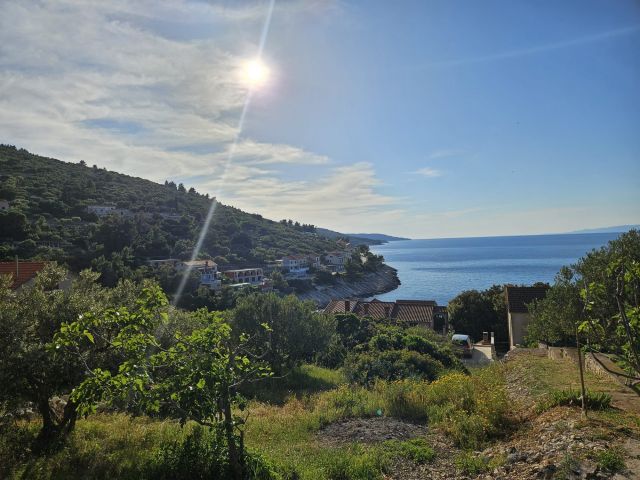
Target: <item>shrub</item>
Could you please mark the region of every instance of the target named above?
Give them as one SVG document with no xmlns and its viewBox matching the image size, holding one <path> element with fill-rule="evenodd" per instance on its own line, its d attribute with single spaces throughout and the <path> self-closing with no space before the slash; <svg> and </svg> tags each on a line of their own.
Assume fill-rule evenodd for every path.
<svg viewBox="0 0 640 480">
<path fill-rule="evenodd" d="M 503 434 L 508 424 L 508 399 L 504 383 L 504 379 L 497 366 L 480 370 L 477 374 L 469 376 L 458 373 L 449 374 L 432 383 L 426 391 L 425 401 L 429 422 L 443 431 L 453 439 L 457 446 L 468 448 L 477 448 L 488 439 Z"/>
<path fill-rule="evenodd" d="M 433 380 L 439 376 L 444 370 L 443 365 L 432 357 L 408 350 L 387 350 L 389 351 L 350 354 L 345 361 L 345 375 L 349 381 L 365 385 L 371 385 L 376 379 L 391 380 L 409 378 L 417 378 Z"/>
<path fill-rule="evenodd" d="M 552 391 L 545 401 L 538 406 L 538 412 L 544 411 L 557 406 L 577 406 L 581 407 L 582 403 L 582 396 L 580 391 L 569 389 L 565 390 L 556 390 Z M 611 396 L 604 392 L 591 392 L 587 390 L 586 395 L 585 402 L 587 409 L 594 410 L 605 410 L 610 408 L 611 400 Z"/>
</svg>

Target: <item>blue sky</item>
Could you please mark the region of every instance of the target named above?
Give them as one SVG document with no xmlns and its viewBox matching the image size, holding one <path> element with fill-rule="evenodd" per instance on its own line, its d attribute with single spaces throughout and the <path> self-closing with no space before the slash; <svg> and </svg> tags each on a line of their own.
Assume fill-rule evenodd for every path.
<svg viewBox="0 0 640 480">
<path fill-rule="evenodd" d="M 170 178 L 218 196 L 222 201 L 273 219 L 290 218 L 343 231 L 373 231 L 423 238 L 557 232 L 640 221 L 640 4 L 634 0 L 444 1 L 388 2 L 276 1 L 261 57 L 271 73 L 267 84 L 254 88 L 240 129 L 240 118 L 249 91 L 241 76 L 243 65 L 257 54 L 270 2 L 137 1 L 92 2 L 87 0 L 25 3 L 5 0 L 0 18 L 0 140 L 45 155 L 89 163 L 159 181 Z"/>
</svg>

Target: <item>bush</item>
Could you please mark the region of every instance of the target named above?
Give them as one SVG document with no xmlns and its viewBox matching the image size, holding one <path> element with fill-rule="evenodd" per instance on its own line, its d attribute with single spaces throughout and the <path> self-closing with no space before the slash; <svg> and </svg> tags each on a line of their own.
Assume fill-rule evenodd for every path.
<svg viewBox="0 0 640 480">
<path fill-rule="evenodd" d="M 425 401 L 428 419 L 431 424 L 439 428 L 453 439 L 457 446 L 465 448 L 479 448 L 486 440 L 502 435 L 508 426 L 509 403 L 504 383 L 504 377 L 497 367 L 481 369 L 477 374 L 469 376 L 458 373 L 449 374 L 432 383 L 426 391 Z"/>
<path fill-rule="evenodd" d="M 389 351 L 349 354 L 346 359 L 344 368 L 347 379 L 352 382 L 370 386 L 376 379 L 390 380 L 412 378 L 435 380 L 444 370 L 444 365 L 430 356 L 407 350 L 387 350 Z"/>
<path fill-rule="evenodd" d="M 570 389 L 566 390 L 555 390 L 551 392 L 548 398 L 539 405 L 538 412 L 544 411 L 557 406 L 582 406 L 582 396 L 580 391 Z M 592 410 L 605 410 L 611 407 L 611 396 L 604 392 L 591 392 L 586 390 L 586 408 Z"/>
</svg>

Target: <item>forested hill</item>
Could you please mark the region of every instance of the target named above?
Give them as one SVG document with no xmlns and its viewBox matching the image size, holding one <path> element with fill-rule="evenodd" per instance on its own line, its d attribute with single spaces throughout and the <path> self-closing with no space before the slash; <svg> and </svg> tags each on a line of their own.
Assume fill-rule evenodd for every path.
<svg viewBox="0 0 640 480">
<path fill-rule="evenodd" d="M 130 264 L 135 268 L 150 258 L 189 258 L 212 200 L 190 188 L 168 182 L 161 184 L 80 163 L 70 163 L 35 155 L 12 146 L 0 145 L 0 201 L 9 200 L 9 209 L 0 212 L 0 258 L 40 258 L 61 260 L 76 269 L 105 262 Z M 310 231 L 310 227 L 271 221 L 226 205 L 218 204 L 202 252 L 205 257 L 214 258 L 221 265 L 245 266 L 261 264 L 291 253 L 321 253 L 338 248 L 335 242 Z M 91 205 L 110 205 L 121 209 L 121 215 L 97 216 L 86 208 Z"/>
</svg>

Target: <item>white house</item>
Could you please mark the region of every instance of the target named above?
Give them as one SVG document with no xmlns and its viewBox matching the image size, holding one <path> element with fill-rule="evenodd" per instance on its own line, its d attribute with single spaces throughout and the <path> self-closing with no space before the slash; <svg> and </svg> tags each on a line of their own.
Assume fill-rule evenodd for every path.
<svg viewBox="0 0 640 480">
<path fill-rule="evenodd" d="M 216 290 L 220 288 L 222 284 L 217 264 L 211 260 L 195 260 L 191 261 L 178 261 L 175 265 L 176 271 L 182 273 L 188 270 L 193 270 L 200 273 L 200 286 L 205 286 L 211 289 Z"/>
<path fill-rule="evenodd" d="M 334 251 L 336 252 L 330 252 L 325 255 L 325 264 L 333 271 L 340 272 L 344 271 L 346 263 L 351 256 L 348 252 L 340 252 Z"/>
<path fill-rule="evenodd" d="M 290 272 L 288 273 L 296 274 L 307 273 L 309 269 L 309 262 L 307 257 L 303 255 L 292 255 L 283 257 L 282 262 L 282 267 Z"/>
<path fill-rule="evenodd" d="M 222 282 L 219 276 L 217 266 L 213 261 L 211 263 L 200 270 L 201 275 L 200 280 L 200 286 L 205 286 L 213 290 L 221 289 Z"/>
<path fill-rule="evenodd" d="M 227 270 L 222 273 L 228 278 L 235 284 L 241 284 L 245 283 L 253 285 L 259 285 L 263 283 L 264 274 L 262 268 L 251 268 L 247 269 Z"/>
</svg>

